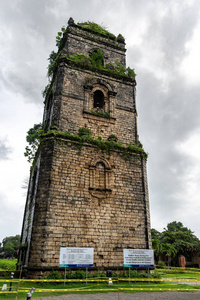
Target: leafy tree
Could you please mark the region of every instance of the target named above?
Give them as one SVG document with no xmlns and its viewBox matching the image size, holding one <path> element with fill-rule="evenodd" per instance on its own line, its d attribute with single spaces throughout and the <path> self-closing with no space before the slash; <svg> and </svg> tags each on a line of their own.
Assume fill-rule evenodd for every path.
<svg viewBox="0 0 200 300">
<path fill-rule="evenodd" d="M 157 238 L 153 238 L 155 239 L 152 238 L 152 247 L 153 247 L 155 256 L 155 260 L 158 261 L 160 260 L 160 256 L 162 253 L 162 245 L 161 241 Z"/>
<path fill-rule="evenodd" d="M 182 223 L 174 221 L 175 222 L 172 222 L 167 225 L 167 229 L 164 229 L 163 233 L 161 238 L 163 243 L 168 243 L 174 246 L 177 252 L 177 255 L 183 255 L 187 257 L 190 256 L 192 252 L 197 252 L 200 246 L 200 242 L 198 238 L 194 235 L 192 231 L 186 227 L 184 227 Z"/>
<path fill-rule="evenodd" d="M 20 235 L 15 235 L 17 236 L 12 236 L 4 238 L 2 242 L 2 250 L 5 254 L 3 255 L 6 257 L 16 257 L 17 253 L 18 248 L 19 250 L 20 244 Z"/>
<path fill-rule="evenodd" d="M 168 263 L 168 267 L 171 263 L 171 259 L 175 257 L 177 253 L 177 251 L 174 245 L 173 245 L 169 243 L 162 243 L 162 253 L 166 255 L 167 257 Z"/>
<path fill-rule="evenodd" d="M 160 238 L 161 234 L 160 232 L 153 228 L 151 230 L 152 241 L 154 238 L 156 240 Z"/>
<path fill-rule="evenodd" d="M 0 255 L 3 251 L 3 249 L 1 241 L 0 244 Z"/>
<path fill-rule="evenodd" d="M 181 222 L 172 221 L 174 222 L 169 223 L 162 233 L 161 233 L 154 229 L 152 229 L 152 243 L 155 254 L 156 259 L 159 259 L 159 257 L 162 253 L 168 257 L 168 264 L 173 257 L 174 263 L 178 263 L 178 257 L 183 254 L 186 258 L 190 257 L 194 254 L 199 252 L 200 248 L 200 243 L 199 239 L 195 236 L 191 230 L 186 227 L 185 228 Z"/>
<path fill-rule="evenodd" d="M 29 146 L 26 146 L 24 154 L 25 157 L 27 157 L 28 162 L 32 162 L 34 158 L 38 148 L 40 141 L 40 137 L 42 132 L 43 132 L 42 128 L 42 124 L 40 123 L 38 124 L 34 124 L 33 128 L 30 128 L 27 133 L 26 140 L 28 142 Z"/>
<path fill-rule="evenodd" d="M 191 229 L 190 231 L 188 228 L 184 227 L 182 223 L 180 222 L 172 221 L 174 222 L 172 222 L 168 224 L 167 225 L 167 230 L 170 232 L 174 232 L 183 231 L 181 232 L 187 231 L 189 230 L 191 233 Z M 166 231 L 166 230 L 164 227 L 165 231 Z"/>
</svg>

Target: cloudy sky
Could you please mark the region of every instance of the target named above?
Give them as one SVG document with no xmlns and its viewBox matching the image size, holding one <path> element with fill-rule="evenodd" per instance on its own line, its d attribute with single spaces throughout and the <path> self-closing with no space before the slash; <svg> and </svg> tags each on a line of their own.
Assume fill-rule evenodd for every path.
<svg viewBox="0 0 200 300">
<path fill-rule="evenodd" d="M 140 139 L 149 155 L 148 162 L 148 177 L 152 227 L 160 231 L 171 221 L 180 221 L 194 232 L 200 238 L 199 216 L 200 212 L 200 86 L 200 0 L 52 0 L 14 0 L 10 1 L 1 0 L 0 19 L 0 178 L 0 241 L 5 237 L 20 234 L 26 197 L 25 190 L 21 188 L 29 175 L 30 165 L 23 155 L 26 144 L 25 137 L 29 128 L 42 120 L 43 108 L 43 99 L 41 93 L 47 83 L 46 75 L 49 55 L 52 50 L 56 50 L 55 43 L 55 37 L 62 26 L 67 24 L 68 18 L 73 17 L 76 22 L 90 20 L 105 26 L 108 30 L 116 35 L 120 33 L 126 38 L 127 58 L 127 65 L 135 69 L 137 76 L 137 99 L 138 123 Z"/>
</svg>

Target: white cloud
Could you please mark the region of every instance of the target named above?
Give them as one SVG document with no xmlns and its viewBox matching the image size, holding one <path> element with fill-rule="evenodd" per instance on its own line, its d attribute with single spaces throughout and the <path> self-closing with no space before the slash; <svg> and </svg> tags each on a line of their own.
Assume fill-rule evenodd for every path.
<svg viewBox="0 0 200 300">
<path fill-rule="evenodd" d="M 199 60 L 200 46 L 199 36 L 200 30 L 200 23 L 195 29 L 190 41 L 187 42 L 185 46 L 187 55 L 185 57 L 181 65 L 180 66 L 180 72 L 182 72 L 186 78 L 187 84 L 192 85 L 199 85 L 200 79 L 200 71 L 199 73 L 200 67 L 200 58 Z"/>
</svg>

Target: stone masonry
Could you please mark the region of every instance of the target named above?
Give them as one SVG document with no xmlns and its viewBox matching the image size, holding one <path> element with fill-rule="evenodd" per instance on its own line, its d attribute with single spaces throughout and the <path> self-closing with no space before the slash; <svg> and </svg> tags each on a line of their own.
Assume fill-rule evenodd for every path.
<svg viewBox="0 0 200 300">
<path fill-rule="evenodd" d="M 71 19 L 63 39 L 64 43 L 60 53 L 60 58 L 50 86 L 50 91 L 45 100 L 44 118 L 43 122 L 46 134 L 43 138 L 32 168 L 22 230 L 21 246 L 19 262 L 27 266 L 29 276 L 40 276 L 47 270 L 59 267 L 59 259 L 60 247 L 79 247 L 94 248 L 94 267 L 123 267 L 123 249 L 132 248 L 140 248 L 147 249 L 151 248 L 149 205 L 145 156 L 135 153 L 129 153 L 124 151 L 129 144 L 138 145 L 137 116 L 135 101 L 135 80 L 113 74 L 100 69 L 95 71 L 89 68 L 84 68 L 70 63 L 65 59 L 70 55 L 84 54 L 89 57 L 93 51 L 100 49 L 104 56 L 104 64 L 115 64 L 116 61 L 125 67 L 125 43 L 77 25 Z M 106 142 L 113 136 L 118 138 L 119 148 L 104 151 L 96 144 L 87 140 L 80 140 L 78 136 L 80 127 L 91 131 L 90 138 L 94 141 Z M 100 95 L 97 99 L 97 106 L 93 105 L 95 94 Z M 71 135 L 64 135 L 67 131 Z"/>
</svg>

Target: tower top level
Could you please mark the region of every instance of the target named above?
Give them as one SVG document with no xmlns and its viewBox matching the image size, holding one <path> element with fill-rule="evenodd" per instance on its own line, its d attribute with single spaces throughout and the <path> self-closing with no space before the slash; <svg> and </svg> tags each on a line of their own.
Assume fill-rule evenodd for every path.
<svg viewBox="0 0 200 300">
<path fill-rule="evenodd" d="M 90 130 L 92 138 L 96 139 L 100 136 L 105 142 L 112 135 L 118 136 L 118 141 L 124 145 L 137 144 L 138 140 L 137 129 L 137 115 L 135 101 L 135 89 L 136 83 L 134 70 L 130 68 L 126 68 L 125 45 L 125 41 L 122 35 L 115 36 L 102 27 L 95 23 L 89 22 L 75 24 L 72 18 L 70 18 L 66 29 L 60 41 L 59 49 L 54 62 L 52 81 L 45 101 L 44 122 L 44 127 L 47 131 L 55 127 L 62 132 L 68 132 L 72 134 L 78 134 L 80 128 L 86 128 Z"/>
<path fill-rule="evenodd" d="M 117 61 L 125 66 L 125 51 L 126 53 L 125 45 L 125 41 L 124 37 L 120 34 L 116 37 L 116 36 L 97 24 L 92 22 L 88 22 L 80 23 L 75 24 L 71 17 L 68 22 L 68 26 L 63 41 L 64 45 L 64 49 L 67 51 L 68 55 L 82 54 L 91 56 L 92 52 L 100 48 L 103 52 L 105 61 L 104 62 L 104 67 L 107 64 L 113 64 Z"/>
</svg>

